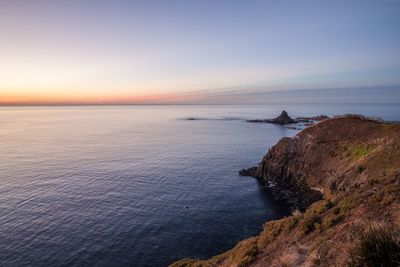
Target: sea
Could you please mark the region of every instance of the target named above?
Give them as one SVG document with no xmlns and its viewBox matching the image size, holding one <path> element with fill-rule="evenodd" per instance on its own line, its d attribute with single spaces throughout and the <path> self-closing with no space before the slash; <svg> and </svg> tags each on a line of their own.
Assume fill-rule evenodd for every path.
<svg viewBox="0 0 400 267">
<path fill-rule="evenodd" d="M 253 178 L 238 176 L 238 170 L 256 165 L 273 145 L 282 137 L 295 135 L 300 131 L 272 124 L 248 123 L 246 119 L 274 118 L 284 109 L 293 117 L 324 114 L 330 116 L 348 113 L 356 113 L 392 121 L 400 121 L 400 105 L 370 104 L 283 104 L 279 105 L 190 105 L 118 106 L 48 106 L 0 107 L 0 266 L 165 266 L 180 258 L 207 258 L 232 248 L 237 242 L 261 232 L 264 222 L 290 215 L 291 211 L 284 202 L 275 201 L 266 189 Z"/>
</svg>

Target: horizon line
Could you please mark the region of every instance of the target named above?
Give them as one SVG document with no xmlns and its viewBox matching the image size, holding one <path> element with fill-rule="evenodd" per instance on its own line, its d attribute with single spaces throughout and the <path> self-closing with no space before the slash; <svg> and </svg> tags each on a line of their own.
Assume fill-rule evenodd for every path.
<svg viewBox="0 0 400 267">
<path fill-rule="evenodd" d="M 253 104 L 257 105 L 268 104 L 328 104 L 326 103 L 339 104 L 343 103 L 350 104 L 364 103 L 367 104 L 399 104 L 398 99 L 393 102 L 393 97 L 397 98 L 400 93 L 400 84 L 380 84 L 382 85 L 356 86 L 338 86 L 334 87 L 330 86 L 314 88 L 308 86 L 287 88 L 279 90 L 261 86 L 243 86 L 219 88 L 204 90 L 199 90 L 177 93 L 171 93 L 137 96 L 117 96 L 87 97 L 80 99 L 73 97 L 51 97 L 43 98 L 36 96 L 20 96 L 19 99 L 7 99 L 0 100 L 0 106 L 102 106 L 106 105 L 110 106 L 127 105 L 230 105 Z M 380 99 L 375 98 L 376 93 L 381 96 L 387 96 Z M 346 95 L 354 99 L 345 99 Z M 332 98 L 332 93 L 339 93 Z M 325 101 L 325 96 L 332 101 Z M 299 96 L 304 98 L 301 100 L 297 99 Z M 264 95 L 263 100 L 258 97 Z M 369 99 L 364 96 L 370 95 Z M 314 98 L 315 101 L 308 100 Z"/>
<path fill-rule="evenodd" d="M 61 107 L 90 106 L 220 106 L 224 105 L 229 106 L 240 106 L 273 105 L 329 105 L 400 105 L 400 102 L 280 102 L 278 103 L 146 103 L 142 104 L 128 103 L 120 103 L 116 104 L 110 103 L 98 103 L 94 104 L 90 103 L 78 104 L 69 103 L 51 104 L 0 104 L 0 107 Z"/>
</svg>

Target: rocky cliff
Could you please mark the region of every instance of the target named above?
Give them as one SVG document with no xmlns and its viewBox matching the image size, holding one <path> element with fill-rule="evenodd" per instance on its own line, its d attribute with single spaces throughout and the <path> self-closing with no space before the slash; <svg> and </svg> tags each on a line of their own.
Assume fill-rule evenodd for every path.
<svg viewBox="0 0 400 267">
<path fill-rule="evenodd" d="M 281 139 L 266 155 L 257 167 L 241 171 L 241 175 L 252 175 L 270 187 L 276 197 L 287 199 L 294 209 L 299 209 L 292 216 L 266 223 L 261 234 L 241 242 L 231 250 L 207 260 L 194 260 L 186 259 L 176 262 L 172 266 L 346 266 L 354 237 L 364 229 L 373 224 L 386 226 L 396 229 L 400 228 L 400 125 L 385 123 L 358 116 L 346 116 L 338 118 L 329 119 L 307 128 L 294 137 Z"/>
</svg>

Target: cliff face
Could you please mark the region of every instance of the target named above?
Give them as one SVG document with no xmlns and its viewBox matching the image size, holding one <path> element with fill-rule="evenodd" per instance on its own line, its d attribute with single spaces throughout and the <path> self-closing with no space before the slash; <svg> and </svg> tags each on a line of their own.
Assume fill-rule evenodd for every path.
<svg viewBox="0 0 400 267">
<path fill-rule="evenodd" d="M 398 153 L 399 139 L 399 125 L 386 124 L 356 116 L 350 116 L 328 120 L 304 130 L 293 138 L 283 138 L 270 150 L 252 174 L 260 180 L 276 186 L 272 188 L 276 196 L 288 199 L 294 207 L 303 210 L 312 203 L 322 198 L 322 194 L 337 195 L 357 186 L 362 183 L 370 176 L 380 177 L 384 173 L 383 169 L 392 169 L 398 167 L 400 160 L 387 153 Z M 384 158 L 387 161 L 381 162 Z"/>
<path fill-rule="evenodd" d="M 378 223 L 400 228 L 400 125 L 383 123 L 354 116 L 349 116 L 327 120 L 305 129 L 293 138 L 283 138 L 270 150 L 262 160 L 258 167 L 242 171 L 243 175 L 252 175 L 271 186 L 275 196 L 285 198 L 297 209 L 303 211 L 283 219 L 266 223 L 263 232 L 258 236 L 242 241 L 234 249 L 208 260 L 184 260 L 177 262 L 173 266 L 345 266 L 348 257 L 347 253 L 354 235 L 372 223 Z"/>
<path fill-rule="evenodd" d="M 303 163 L 306 162 L 303 158 L 306 153 L 305 149 L 310 149 L 302 144 L 303 139 L 299 135 L 295 138 L 282 138 L 277 145 L 275 145 L 263 159 L 259 165 L 254 171 L 253 176 L 257 178 L 261 181 L 269 185 L 275 197 L 285 199 L 295 208 L 303 211 L 314 202 L 322 199 L 322 195 L 321 191 L 317 189 L 313 189 L 307 181 L 309 177 L 307 172 L 315 170 L 314 167 Z"/>
</svg>

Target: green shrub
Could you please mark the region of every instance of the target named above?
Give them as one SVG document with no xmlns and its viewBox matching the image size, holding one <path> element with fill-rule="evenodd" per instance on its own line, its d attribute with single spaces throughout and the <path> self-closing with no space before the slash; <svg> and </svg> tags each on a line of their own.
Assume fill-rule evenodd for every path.
<svg viewBox="0 0 400 267">
<path fill-rule="evenodd" d="M 318 215 L 319 215 L 330 209 L 334 206 L 334 203 L 330 200 L 326 200 L 324 201 L 319 205 L 315 208 L 315 214 Z"/>
<path fill-rule="evenodd" d="M 344 217 L 343 215 L 339 214 L 333 214 L 329 216 L 325 217 L 322 223 L 322 228 L 324 229 L 328 229 L 336 224 L 341 221 Z"/>
<path fill-rule="evenodd" d="M 376 225 L 370 227 L 359 235 L 353 245 L 349 252 L 348 266 L 351 267 L 382 267 L 380 266 L 391 267 L 400 266 L 400 230 Z"/>
<path fill-rule="evenodd" d="M 315 203 L 308 209 L 306 211 L 303 219 L 300 223 L 299 227 L 300 231 L 300 236 L 304 236 L 312 232 L 317 229 L 318 230 L 322 230 L 322 225 L 321 224 L 322 222 L 321 215 L 336 205 L 330 200 L 324 200 Z"/>
<path fill-rule="evenodd" d="M 356 147 L 355 148 L 353 151 L 353 157 L 356 161 L 357 160 L 366 155 L 371 151 L 371 148 L 365 145 L 360 145 Z"/>
<path fill-rule="evenodd" d="M 294 215 L 290 217 L 285 220 L 285 224 L 284 228 L 286 228 L 283 230 L 287 231 L 291 231 L 295 229 L 298 224 L 299 220 L 300 220 L 300 216 L 296 215 Z"/>
<path fill-rule="evenodd" d="M 270 243 L 280 234 L 283 229 L 285 218 L 281 220 L 273 221 L 269 222 L 264 225 L 264 228 L 260 235 L 259 235 L 257 244 L 259 249 L 263 249 L 264 248 Z"/>
<path fill-rule="evenodd" d="M 314 214 L 310 214 L 312 215 L 306 215 L 302 221 L 301 220 L 300 229 L 300 235 L 303 236 L 304 236 L 312 232 L 320 226 L 321 222 L 321 218 L 318 216 Z"/>
<path fill-rule="evenodd" d="M 312 215 L 320 215 L 326 211 L 330 209 L 334 206 L 334 203 L 330 200 L 322 200 L 313 204 L 307 209 L 305 213 L 305 217 Z"/>
<path fill-rule="evenodd" d="M 244 267 L 248 266 L 255 261 L 256 257 L 258 253 L 258 250 L 256 242 L 250 242 L 244 246 L 241 250 L 234 252 L 236 253 L 238 257 L 231 257 L 232 261 L 232 262 L 236 262 L 238 267 Z"/>
<path fill-rule="evenodd" d="M 341 208 L 340 207 L 336 207 L 333 211 L 333 213 L 337 215 L 341 213 Z"/>
<path fill-rule="evenodd" d="M 339 206 L 341 214 L 342 213 L 344 213 L 356 207 L 359 203 L 358 199 L 354 197 L 345 197 L 340 201 Z"/>
</svg>

